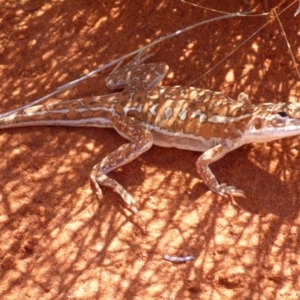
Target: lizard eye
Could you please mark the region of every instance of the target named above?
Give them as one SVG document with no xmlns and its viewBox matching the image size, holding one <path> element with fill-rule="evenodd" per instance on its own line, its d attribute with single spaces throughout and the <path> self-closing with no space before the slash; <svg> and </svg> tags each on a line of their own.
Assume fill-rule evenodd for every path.
<svg viewBox="0 0 300 300">
<path fill-rule="evenodd" d="M 288 116 L 284 111 L 280 111 L 279 113 L 278 111 L 278 115 L 279 115 L 283 118 L 289 117 Z"/>
</svg>

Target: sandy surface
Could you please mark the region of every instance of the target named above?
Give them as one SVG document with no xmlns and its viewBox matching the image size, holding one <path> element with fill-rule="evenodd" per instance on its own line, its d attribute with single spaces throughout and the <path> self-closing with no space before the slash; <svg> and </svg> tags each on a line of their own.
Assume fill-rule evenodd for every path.
<svg viewBox="0 0 300 300">
<path fill-rule="evenodd" d="M 211 166 L 219 181 L 240 187 L 247 195 L 247 199 L 224 199 L 209 191 L 198 176 L 194 164 L 200 153 L 155 147 L 131 163 L 111 173 L 138 201 L 138 206 L 148 225 L 148 232 L 144 234 L 139 220 L 110 189 L 104 188 L 104 200 L 98 201 L 89 178 L 92 167 L 125 141 L 113 130 L 92 128 L 32 127 L 0 131 L 0 299 L 223 299 L 300 299 L 299 172 L 299 141 L 297 137 L 264 144 L 250 144 L 232 152 Z M 35 100 L 51 92 L 57 87 L 140 47 L 160 37 L 197 22 L 220 14 L 179 1 L 85 0 L 14 1 L 0 0 L 0 111 L 4 112 Z M 170 71 L 164 83 L 170 85 L 191 85 L 222 91 L 234 98 L 242 91 L 248 93 L 253 103 L 270 102 L 299 101 L 299 80 L 277 19 L 269 16 L 260 16 L 219 21 L 195 29 L 158 45 L 149 61 L 169 63 Z M 284 1 L 278 13 L 288 4 L 295 3 L 279 16 L 295 57 L 300 62 L 300 17 L 293 16 L 298 6 L 297 1 Z M 58 97 L 63 100 L 108 93 L 103 80 L 110 70 L 106 70 Z M 263 2 L 268 2 L 270 7 L 281 1 L 250 1 L 250 7 L 243 1 L 208 1 L 193 1 L 209 8 L 231 12 L 253 9 L 258 13 L 263 13 Z M 173 264 L 162 259 L 163 254 L 176 255 L 195 255 L 195 260 L 184 264 Z M 236 48 L 237 50 L 220 65 L 215 65 Z M 214 66 L 213 71 L 198 79 Z M 259 30 L 268 21 L 268 25 Z M 237 47 L 248 38 L 247 42 Z"/>
</svg>

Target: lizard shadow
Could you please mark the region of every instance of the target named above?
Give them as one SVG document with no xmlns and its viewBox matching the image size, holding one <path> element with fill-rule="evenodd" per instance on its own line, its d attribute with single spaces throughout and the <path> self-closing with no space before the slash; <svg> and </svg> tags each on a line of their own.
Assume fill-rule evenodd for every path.
<svg viewBox="0 0 300 300">
<path fill-rule="evenodd" d="M 248 212 L 255 214 L 266 213 L 270 213 L 282 218 L 291 217 L 300 210 L 295 191 L 296 185 L 283 182 L 278 174 L 272 174 L 267 171 L 265 167 L 259 167 L 262 158 L 257 157 L 257 164 L 252 163 L 249 159 L 244 158 L 248 156 L 249 148 L 245 146 L 227 154 L 225 157 L 210 166 L 220 183 L 224 182 L 243 190 L 246 194 L 246 198 L 238 197 L 228 197 L 234 206 L 237 206 Z M 174 174 L 178 171 L 185 175 L 185 179 L 190 187 L 188 197 L 191 201 L 196 201 L 208 192 L 211 193 L 211 197 L 222 199 L 221 197 L 209 191 L 196 172 L 195 163 L 201 153 L 174 149 L 165 149 L 154 147 L 138 159 L 132 165 L 133 170 L 136 174 L 136 178 L 134 182 L 135 187 L 141 185 L 145 179 L 145 175 L 141 168 L 144 159 L 146 169 L 149 162 L 164 172 L 170 171 Z M 174 185 L 171 181 L 171 176 L 166 176 L 161 184 L 170 189 L 178 190 L 178 186 Z M 196 184 L 192 184 L 193 180 L 200 178 Z M 277 158 L 283 160 L 283 154 Z M 124 183 L 124 179 L 120 177 L 118 179 Z M 127 164 L 123 169 L 127 168 Z M 226 201 L 226 198 L 222 198 Z"/>
<path fill-rule="evenodd" d="M 262 168 L 247 159 L 242 162 L 241 161 L 246 155 L 247 149 L 241 148 L 225 156 L 222 160 L 218 162 L 218 168 L 215 164 L 212 168 L 220 182 L 226 182 L 239 188 L 245 191 L 246 198 L 238 197 L 231 197 L 232 203 L 239 206 L 246 211 L 256 214 L 263 213 L 270 213 L 281 218 L 291 217 L 300 210 L 299 204 L 297 200 L 297 192 L 292 184 L 286 183 L 280 180 L 280 176 L 271 174 Z M 283 161 L 283 154 L 278 158 Z M 236 152 L 239 152 L 238 159 L 237 158 Z M 259 158 L 258 159 L 257 163 L 260 163 Z"/>
</svg>

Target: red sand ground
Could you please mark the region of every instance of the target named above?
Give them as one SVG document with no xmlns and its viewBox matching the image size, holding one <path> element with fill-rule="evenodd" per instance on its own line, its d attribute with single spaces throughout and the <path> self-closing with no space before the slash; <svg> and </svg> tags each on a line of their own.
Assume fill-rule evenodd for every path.
<svg viewBox="0 0 300 300">
<path fill-rule="evenodd" d="M 92 128 L 33 127 L 4 130 L 0 133 L 1 158 L 0 163 L 0 299 L 7 299 L 275 299 L 300 299 L 299 176 L 299 141 L 297 137 L 265 144 L 250 144 L 232 152 L 211 167 L 219 180 L 237 186 L 246 192 L 248 198 L 227 200 L 210 192 L 197 175 L 194 165 L 199 153 L 155 147 L 131 163 L 111 173 L 137 199 L 139 208 L 148 225 L 148 232 L 144 235 L 139 221 L 114 192 L 104 187 L 104 200 L 98 201 L 89 178 L 92 167 L 125 141 L 113 130 Z M 192 24 L 219 15 L 214 12 L 179 1 L 44 0 L 26 1 L 0 0 L 0 110 L 4 112 L 30 102 L 53 91 L 57 87 L 165 35 Z M 170 85 L 188 85 L 209 70 L 268 21 L 269 23 L 221 64 L 192 85 L 225 92 L 235 99 L 241 91 L 248 93 L 253 102 L 299 101 L 299 79 L 277 20 L 270 15 L 218 21 L 195 29 L 160 44 L 150 62 L 168 62 L 170 71 L 164 83 Z M 294 2 L 280 17 L 296 61 L 300 60 L 300 17 L 293 16 L 298 6 L 298 1 L 284 1 L 279 11 Z M 104 80 L 108 70 L 57 97 L 62 100 L 108 93 Z M 193 1 L 199 5 L 230 12 L 253 9 L 258 13 L 263 13 L 263 1 L 208 1 Z M 196 260 L 183 264 L 173 264 L 162 260 L 163 254 L 176 255 L 194 255 Z M 268 0 L 270 8 L 281 2 Z"/>
</svg>

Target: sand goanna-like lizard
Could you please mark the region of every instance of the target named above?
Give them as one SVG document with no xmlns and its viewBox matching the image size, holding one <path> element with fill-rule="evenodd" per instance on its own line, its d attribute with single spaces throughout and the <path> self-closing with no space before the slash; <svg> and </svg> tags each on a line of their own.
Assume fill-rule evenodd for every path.
<svg viewBox="0 0 300 300">
<path fill-rule="evenodd" d="M 234 100 L 220 92 L 197 88 L 176 86 L 158 86 L 168 70 L 168 66 L 164 63 L 148 64 L 142 62 L 150 56 L 141 51 L 135 58 L 122 68 L 118 66 L 105 81 L 107 85 L 111 90 L 123 89 L 123 91 L 106 95 L 66 101 L 54 104 L 34 106 L 0 117 L 0 128 L 47 125 L 74 126 L 112 127 L 123 137 L 129 141 L 108 155 L 99 163 L 95 165 L 91 173 L 91 178 L 101 199 L 102 197 L 101 185 L 109 187 L 119 194 L 131 208 L 133 212 L 143 219 L 136 205 L 135 199 L 125 190 L 121 184 L 107 175 L 111 171 L 133 160 L 154 145 L 165 147 L 173 147 L 189 150 L 203 152 L 196 161 L 196 168 L 199 175 L 210 190 L 222 196 L 245 196 L 243 191 L 224 183 L 219 184 L 209 167 L 210 164 L 220 159 L 227 153 L 245 144 L 255 142 L 266 142 L 290 136 L 300 134 L 300 103 L 268 103 L 257 105 L 251 104 L 246 94 L 242 93 Z"/>
</svg>

